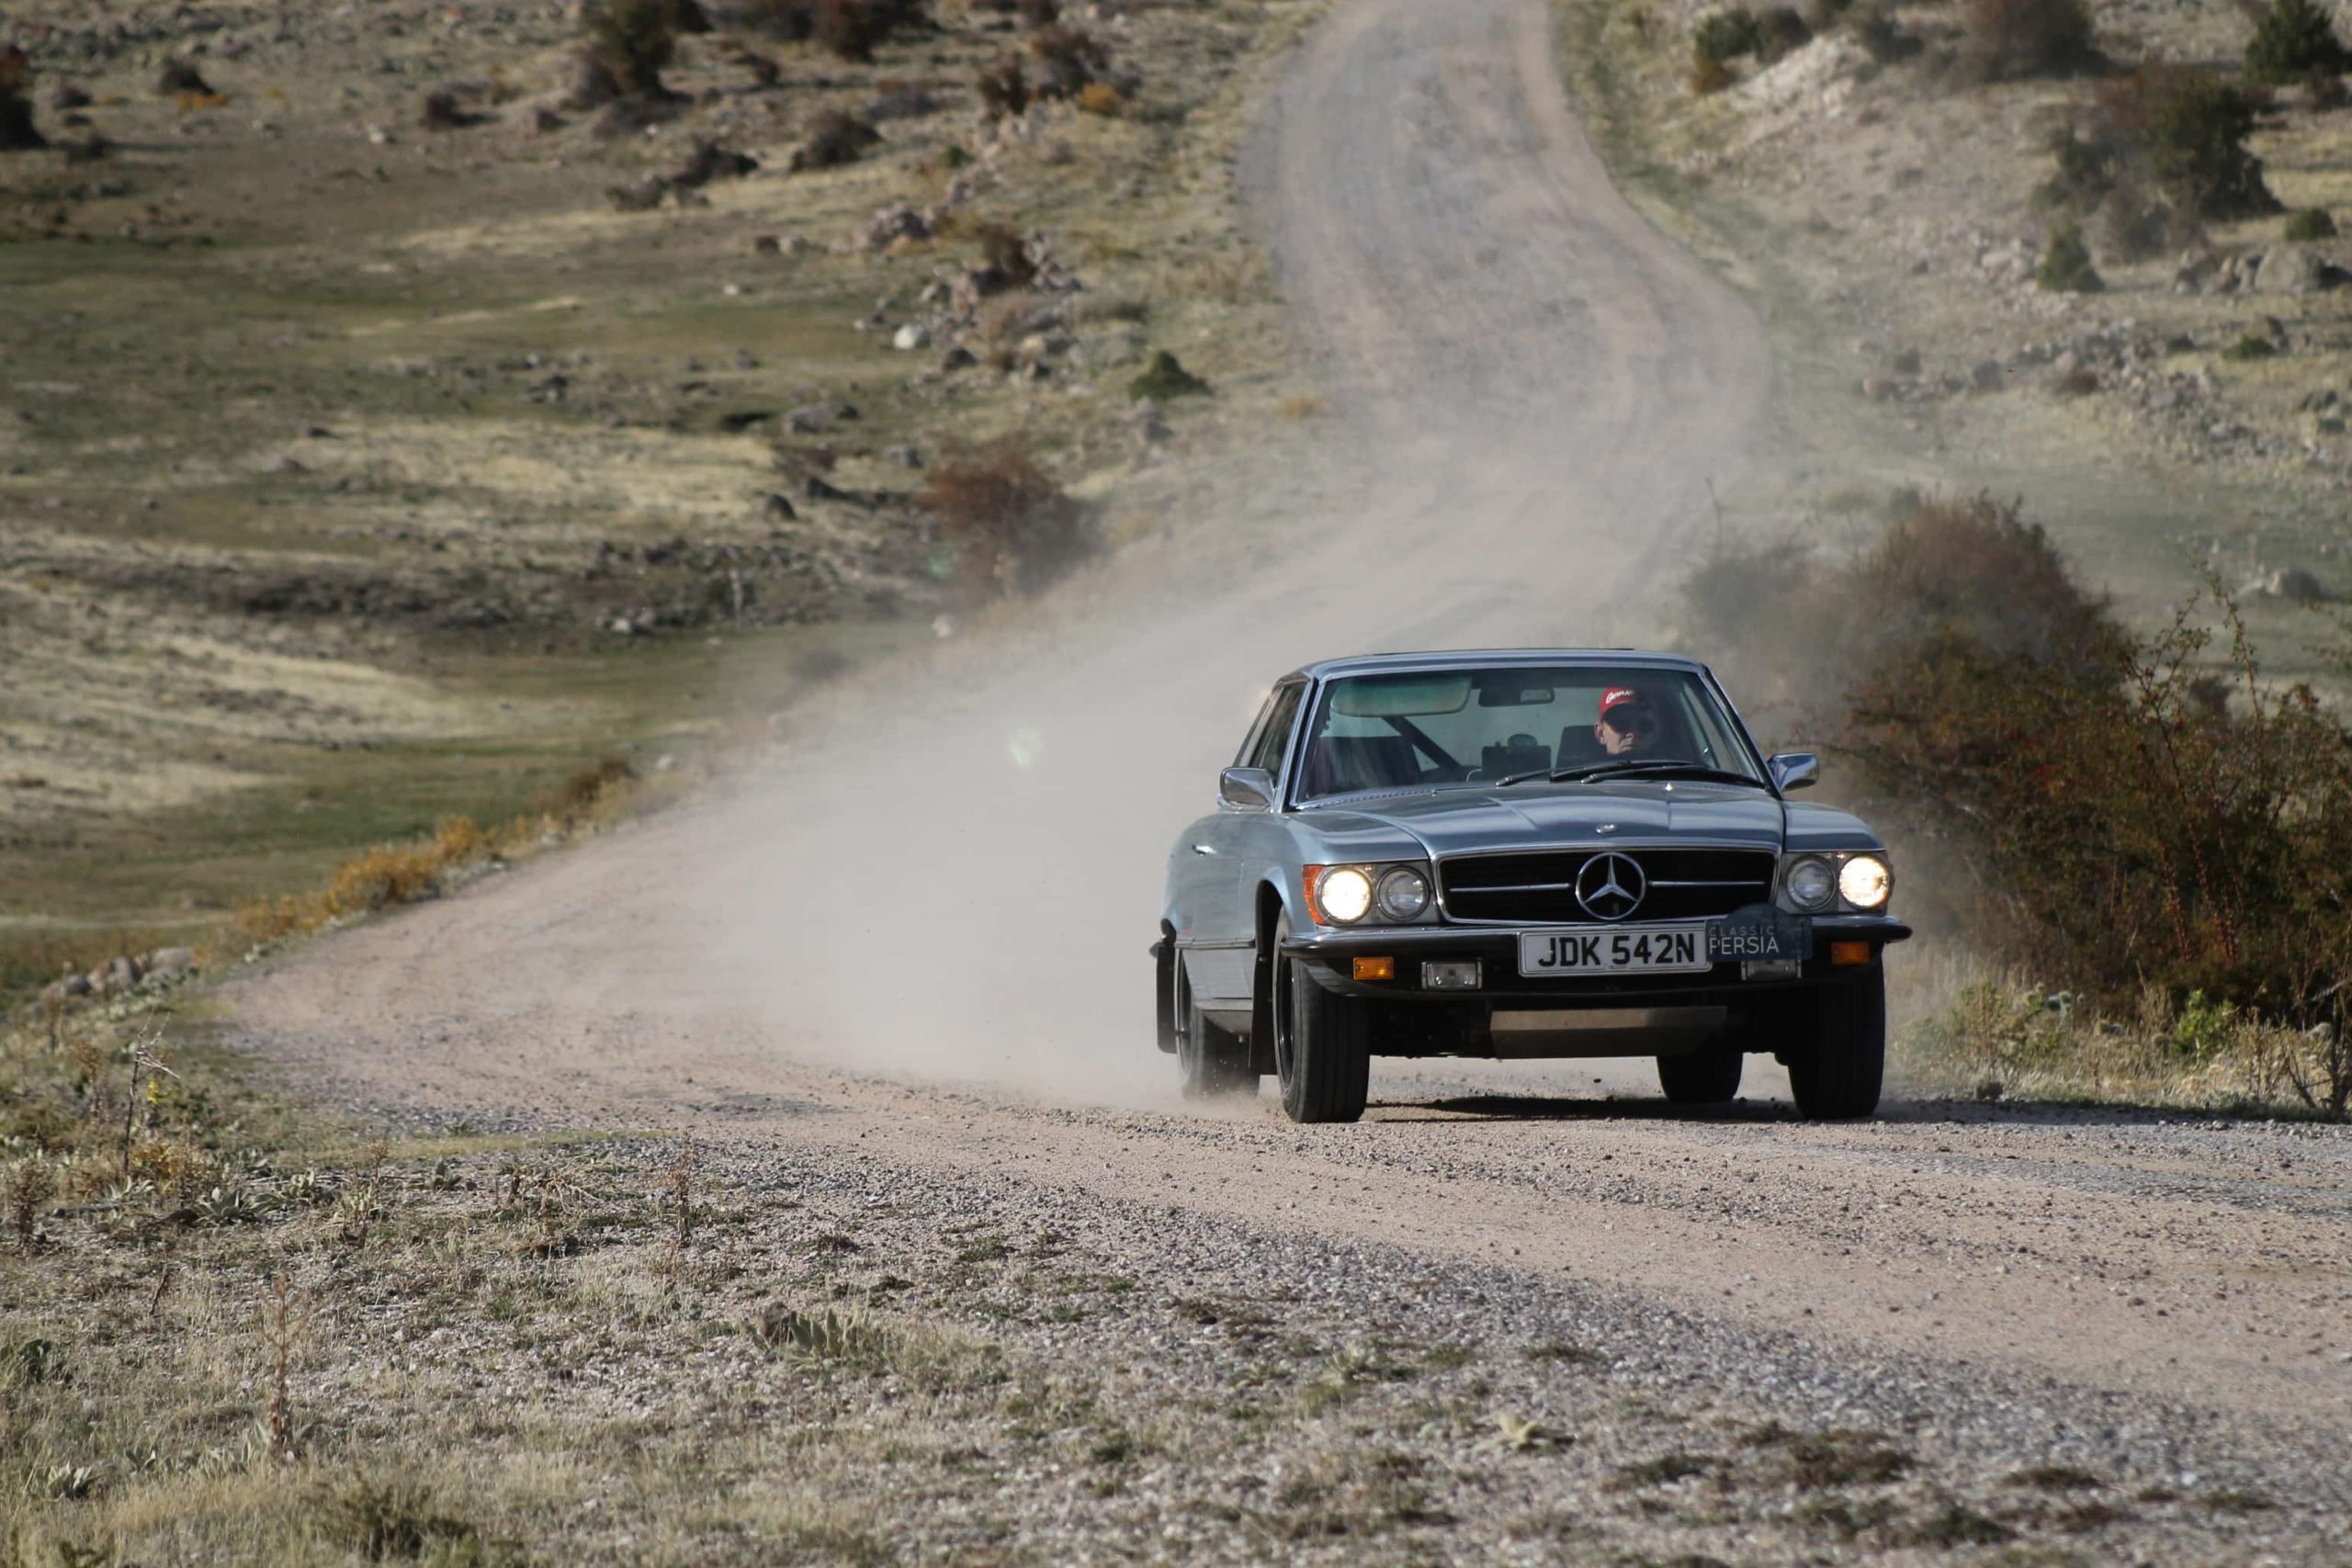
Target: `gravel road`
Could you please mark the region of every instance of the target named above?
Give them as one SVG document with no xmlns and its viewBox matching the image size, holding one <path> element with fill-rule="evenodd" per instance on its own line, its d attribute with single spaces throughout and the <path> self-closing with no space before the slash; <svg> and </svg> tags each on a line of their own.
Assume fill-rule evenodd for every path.
<svg viewBox="0 0 2352 1568">
<path fill-rule="evenodd" d="M 1587 1345 L 1614 1371 L 1610 1397 L 1537 1396 L 1589 1455 L 1619 1454 L 1640 1423 L 1748 1421 L 1899 1432 L 1921 1458 L 1913 1483 L 1995 1529 L 1805 1525 L 1785 1490 L 1734 1509 L 1694 1472 L 1670 1508 L 1629 1502 L 1622 1467 L 1579 1461 L 1529 1482 L 1552 1510 L 1612 1521 L 1582 1555 L 1679 1551 L 1779 1561 L 1993 1549 L 2015 1536 L 2095 1561 L 2352 1562 L 2352 1140 L 2339 1128 L 1900 1101 L 1865 1126 L 1801 1125 L 1763 1064 L 1734 1112 L 1692 1117 L 1642 1097 L 1642 1073 L 1451 1063 L 1376 1072 L 1373 1112 L 1356 1128 L 1290 1128 L 1268 1100 L 1218 1115 L 1181 1104 L 1148 1035 L 1148 942 L 1164 845 L 1201 805 L 1270 678 L 1306 658 L 1372 647 L 1640 640 L 1679 560 L 1715 525 L 1708 496 L 1770 471 L 1773 387 L 1760 333 L 1739 302 L 1649 230 L 1612 190 L 1562 96 L 1541 0 L 1354 0 L 1307 39 L 1244 176 L 1335 413 L 1320 443 L 1221 476 L 1197 516 L 1125 551 L 1023 625 L 944 644 L 930 660 L 851 682 L 806 705 L 775 761 L 744 784 L 413 913 L 338 935 L 232 991 L 251 1038 L 351 1101 L 396 1116 L 696 1131 L 737 1168 L 888 1191 L 916 1215 L 984 1210 L 1001 1226 L 1080 1228 L 1150 1290 L 1263 1299 L 1282 1280 L 1310 1294 L 1325 1326 L 1417 1314 L 1455 1337 Z M 1137 1317 L 1069 1340 L 1062 1352 L 1159 1368 L 1172 1391 L 1215 1361 L 1214 1341 L 1171 1350 Z M 1495 1547 L 1456 1510 L 1407 1536 L 1401 1556 L 1473 1556 Z M 2060 1517 L 2015 1476 L 2075 1471 L 2114 1506 Z"/>
</svg>

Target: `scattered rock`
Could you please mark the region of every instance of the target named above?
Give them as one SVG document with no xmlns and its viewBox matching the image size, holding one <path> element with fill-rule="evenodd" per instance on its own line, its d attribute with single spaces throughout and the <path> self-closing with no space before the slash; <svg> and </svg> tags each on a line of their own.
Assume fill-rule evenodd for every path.
<svg viewBox="0 0 2352 1568">
<path fill-rule="evenodd" d="M 2001 390 L 2006 384 L 2007 373 L 1998 361 L 1987 359 L 1979 362 L 1972 368 L 1970 381 L 1974 389 L 1981 392 L 1990 392 Z"/>
<path fill-rule="evenodd" d="M 933 225 L 908 202 L 900 201 L 878 210 L 868 221 L 862 241 L 865 249 L 874 252 L 885 251 L 899 241 L 927 241 L 933 237 Z"/>
<path fill-rule="evenodd" d="M 978 362 L 977 356 L 969 350 L 959 344 L 949 348 L 942 356 L 939 367 L 945 372 L 954 372 L 973 367 Z"/>
<path fill-rule="evenodd" d="M 785 416 L 787 429 L 796 434 L 814 434 L 829 433 L 838 423 L 854 422 L 860 417 L 855 406 L 835 400 L 804 406 L 788 411 Z"/>
<path fill-rule="evenodd" d="M 932 341 L 931 330 L 922 322 L 910 322 L 901 326 L 892 337 L 892 348 L 901 351 L 916 351 L 930 347 Z"/>
<path fill-rule="evenodd" d="M 910 445 L 898 445 L 886 448 L 882 456 L 884 461 L 911 469 L 922 469 L 925 466 L 924 460 L 917 448 Z"/>
<path fill-rule="evenodd" d="M 1923 363 L 1919 351 L 1915 348 L 1904 348 L 1898 350 L 1889 357 L 1888 366 L 1890 372 L 1897 377 L 1916 377 L 1921 373 Z"/>
<path fill-rule="evenodd" d="M 168 976 L 187 972 L 196 967 L 196 955 L 193 949 L 186 947 L 175 947 L 155 950 L 145 958 L 145 965 L 151 976 Z"/>
<path fill-rule="evenodd" d="M 796 520 L 798 514 L 794 503 L 781 492 L 771 492 L 763 497 L 760 504 L 760 513 L 767 520 L 774 523 Z"/>
<path fill-rule="evenodd" d="M 564 128 L 565 120 L 552 109 L 543 107 L 535 107 L 528 110 L 520 123 L 525 136 L 534 138 L 543 137 Z"/>
<path fill-rule="evenodd" d="M 669 189 L 669 182 L 659 175 L 634 185 L 607 187 L 606 195 L 616 209 L 625 212 L 646 211 L 658 208 Z"/>
</svg>

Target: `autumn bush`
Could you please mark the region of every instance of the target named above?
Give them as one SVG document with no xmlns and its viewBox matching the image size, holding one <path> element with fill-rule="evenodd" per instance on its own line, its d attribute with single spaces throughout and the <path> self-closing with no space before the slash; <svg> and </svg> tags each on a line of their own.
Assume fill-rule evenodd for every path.
<svg viewBox="0 0 2352 1568">
<path fill-rule="evenodd" d="M 976 77 L 976 90 L 987 115 L 992 119 L 1017 117 L 1025 112 L 1031 101 L 1032 93 L 1023 62 L 1017 55 L 1006 55 L 982 67 Z"/>
<path fill-rule="evenodd" d="M 1800 687 L 1809 672 L 1838 672 L 1805 698 L 1821 746 L 1854 768 L 1880 818 L 1917 852 L 1971 870 L 1939 890 L 1948 913 L 1984 955 L 2115 1012 L 2139 1008 L 2151 990 L 2180 1006 L 2191 996 L 2321 1041 L 2294 1086 L 2312 1105 L 2343 1114 L 2352 1095 L 2352 724 L 2306 684 L 2266 681 L 2227 599 L 2202 596 L 2154 635 L 2133 635 L 2076 581 L 2045 534 L 2010 505 L 1984 499 L 1925 503 L 1845 560 L 1826 560 L 1802 544 L 1732 547 L 1706 565 L 1685 586 L 1694 625 L 1706 614 L 1745 660 L 1775 663 Z"/>
<path fill-rule="evenodd" d="M 1086 87 L 1102 79 L 1110 65 L 1107 51 L 1091 34 L 1057 24 L 1038 28 L 1029 38 L 1028 47 L 1039 72 L 1032 92 L 1038 98 L 1076 98 Z"/>
<path fill-rule="evenodd" d="M 659 97 L 668 94 L 661 73 L 675 56 L 675 37 L 671 17 L 671 0 L 600 0 L 582 15 L 592 57 L 626 92 Z"/>
<path fill-rule="evenodd" d="M 1094 545 L 1082 504 L 1068 495 L 1017 446 L 1002 446 L 989 451 L 959 455 L 933 468 L 917 504 L 936 520 L 940 536 L 955 552 L 958 581 L 968 596 L 981 600 L 1031 593 L 1053 582 L 1091 553 Z"/>
<path fill-rule="evenodd" d="M 792 155 L 787 167 L 793 172 L 813 171 L 836 167 L 856 161 L 865 152 L 881 141 L 880 134 L 871 123 L 845 110 L 836 108 L 824 111 L 812 125 L 806 141 Z"/>
<path fill-rule="evenodd" d="M 1963 39 L 1957 63 L 1973 80 L 1997 81 L 2076 74 L 2097 69 L 2103 62 L 2095 41 L 2089 12 L 2082 0 L 1968 0 L 1963 16 Z"/>
<path fill-rule="evenodd" d="M 862 62 L 871 60 L 875 48 L 922 20 L 921 0 L 813 0 L 813 37 L 827 49 L 844 59 Z"/>
</svg>

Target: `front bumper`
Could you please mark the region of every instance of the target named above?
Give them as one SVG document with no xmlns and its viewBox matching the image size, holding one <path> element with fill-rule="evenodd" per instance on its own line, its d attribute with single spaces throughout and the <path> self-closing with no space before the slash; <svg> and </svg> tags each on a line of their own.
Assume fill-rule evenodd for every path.
<svg viewBox="0 0 2352 1568">
<path fill-rule="evenodd" d="M 1777 991 L 1806 988 L 1877 964 L 1884 946 L 1910 938 L 1911 927 L 1888 916 L 1838 915 L 1804 918 L 1811 928 L 1810 956 L 1787 970 L 1754 972 L 1738 961 L 1720 963 L 1707 970 L 1676 975 L 1586 976 L 1542 978 L 1521 976 L 1519 959 L 1521 935 L 1545 928 L 1468 928 L 1444 925 L 1322 929 L 1293 934 L 1281 944 L 1283 954 L 1303 960 L 1318 983 L 1334 992 L 1385 1000 L 1490 1008 L 1736 1008 L 1742 1001 Z M 1477 960 L 1481 983 L 1473 989 L 1430 989 L 1421 985 L 1421 964 L 1430 960 Z M 1395 977 L 1385 980 L 1354 979 L 1357 958 L 1393 958 Z M 1868 965 L 1833 963 L 1832 943 L 1867 943 Z"/>
</svg>

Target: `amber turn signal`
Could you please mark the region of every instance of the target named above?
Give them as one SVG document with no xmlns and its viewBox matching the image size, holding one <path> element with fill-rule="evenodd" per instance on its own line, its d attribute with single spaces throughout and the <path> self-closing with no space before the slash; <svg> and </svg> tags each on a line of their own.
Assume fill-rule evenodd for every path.
<svg viewBox="0 0 2352 1568">
<path fill-rule="evenodd" d="M 1353 959 L 1353 978 L 1358 981 L 1386 981 L 1395 977 L 1395 962 L 1393 957 L 1357 957 Z"/>
<path fill-rule="evenodd" d="M 1844 966 L 1867 964 L 1871 959 L 1871 947 L 1868 942 L 1833 942 L 1830 945 L 1830 956 L 1833 965 Z"/>
</svg>

